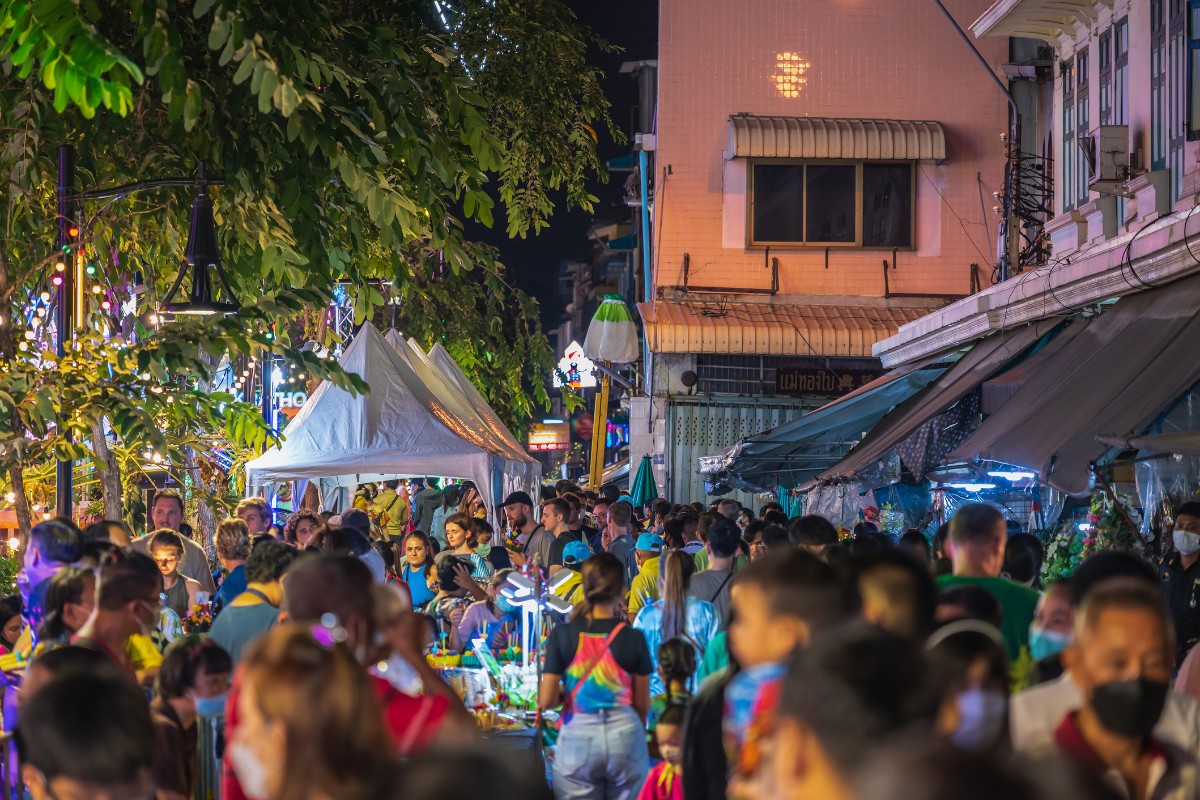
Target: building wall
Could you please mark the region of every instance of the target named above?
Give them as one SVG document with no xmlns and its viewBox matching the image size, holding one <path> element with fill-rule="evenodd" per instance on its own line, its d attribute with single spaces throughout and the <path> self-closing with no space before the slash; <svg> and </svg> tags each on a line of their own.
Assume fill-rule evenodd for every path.
<svg viewBox="0 0 1200 800">
<path fill-rule="evenodd" d="M 771 277 L 763 249 L 747 249 L 745 234 L 745 160 L 727 160 L 730 114 L 931 120 L 941 123 L 948 139 L 945 163 L 920 162 L 916 175 L 916 250 L 900 251 L 888 278 L 892 293 L 968 294 L 971 262 L 980 264 L 985 281 L 994 258 L 987 239 L 995 236 L 992 192 L 1001 190 L 1003 153 L 999 135 L 1007 129 L 1007 102 L 930 0 L 739 0 L 661 0 L 655 214 L 657 246 L 654 277 L 656 286 L 681 285 L 684 252 L 690 256 L 690 284 L 731 288 L 769 288 Z M 771 249 L 780 266 L 780 302 L 808 295 L 883 296 L 883 259 L 892 260 L 892 250 L 831 250 L 827 266 L 825 249 Z M 795 98 L 782 96 L 774 81 L 782 54 L 796 53 L 807 63 L 806 82 Z M 948 0 L 947 6 L 965 28 L 987 7 L 987 0 Z M 989 62 L 998 66 L 1007 60 L 1008 40 L 988 40 L 977 43 Z M 984 213 L 976 175 L 983 176 Z"/>
<path fill-rule="evenodd" d="M 1096 21 L 1091 25 L 1075 24 L 1053 43 L 1058 61 L 1073 61 L 1080 49 L 1087 47 L 1089 128 L 1100 126 L 1100 61 L 1098 53 L 1102 35 L 1117 21 L 1127 17 L 1129 26 L 1129 75 L 1127 117 L 1131 154 L 1140 153 L 1140 168 L 1147 171 L 1151 165 L 1152 96 L 1151 91 L 1151 0 L 1116 0 L 1111 8 L 1101 4 L 1095 5 Z M 1055 212 L 1062 214 L 1067 206 L 1063 193 L 1064 157 L 1077 158 L 1077 147 L 1064 142 L 1064 107 L 1063 74 L 1057 63 L 1054 68 L 1052 111 L 1041 118 L 1042 135 L 1051 137 L 1055 162 Z M 1186 107 L 1187 53 L 1182 52 L 1183 68 L 1180 73 L 1172 68 L 1170 8 L 1178 4 L 1186 18 L 1188 4 L 1183 0 L 1162 0 L 1168 27 L 1165 55 L 1167 63 L 1166 88 L 1168 129 L 1175 124 L 1172 114 Z M 1177 210 L 1195 205 L 1190 197 L 1196 192 L 1196 164 L 1200 142 L 1184 140 L 1182 170 L 1170 179 L 1171 207 Z M 1123 203 L 1118 232 L 1136 229 L 1141 221 L 1133 216 L 1138 211 L 1133 204 Z M 1102 195 L 1089 191 L 1088 200 L 1093 203 Z M 1073 202 L 1074 210 L 1080 210 L 1081 203 Z M 1187 29 L 1186 22 L 1183 30 L 1185 42 Z M 1168 155 L 1167 171 L 1172 167 Z"/>
</svg>

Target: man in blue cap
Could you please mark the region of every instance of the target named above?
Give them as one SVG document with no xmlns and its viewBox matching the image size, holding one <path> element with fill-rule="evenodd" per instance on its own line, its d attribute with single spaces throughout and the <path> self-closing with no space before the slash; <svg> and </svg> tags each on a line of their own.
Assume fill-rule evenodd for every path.
<svg viewBox="0 0 1200 800">
<path fill-rule="evenodd" d="M 580 572 L 582 564 L 593 554 L 587 544 L 581 541 L 569 541 L 563 549 L 562 558 L 563 569 L 552 582 L 553 593 L 574 606 L 579 604 L 583 600 L 582 579 Z"/>
<path fill-rule="evenodd" d="M 663 539 L 654 533 L 644 532 L 636 538 L 635 554 L 639 567 L 638 575 L 634 579 L 631 586 L 628 605 L 629 617 L 633 619 L 645 603 L 659 598 L 658 582 L 660 571 L 660 560 L 663 544 Z"/>
</svg>

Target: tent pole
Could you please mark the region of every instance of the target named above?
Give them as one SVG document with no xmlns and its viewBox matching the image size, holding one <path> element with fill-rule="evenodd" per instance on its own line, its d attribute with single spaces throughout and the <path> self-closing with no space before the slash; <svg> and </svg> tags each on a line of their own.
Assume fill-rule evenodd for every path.
<svg viewBox="0 0 1200 800">
<path fill-rule="evenodd" d="M 589 477 L 589 484 L 593 491 L 598 491 L 604 464 L 606 435 L 607 431 L 610 377 L 602 371 L 594 412 Z"/>
</svg>

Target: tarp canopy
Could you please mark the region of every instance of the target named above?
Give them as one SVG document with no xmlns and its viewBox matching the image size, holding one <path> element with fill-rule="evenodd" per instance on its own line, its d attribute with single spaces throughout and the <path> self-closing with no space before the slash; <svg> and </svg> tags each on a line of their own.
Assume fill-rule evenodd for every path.
<svg viewBox="0 0 1200 800">
<path fill-rule="evenodd" d="M 1046 320 L 1013 330 L 997 332 L 979 341 L 960 360 L 929 385 L 906 400 L 885 416 L 870 431 L 842 460 L 816 478 L 820 482 L 849 479 L 876 462 L 911 436 L 920 433 L 924 425 L 959 401 L 1008 364 L 1019 360 L 1030 348 L 1058 325 L 1058 320 Z M 916 472 L 916 466 L 905 463 L 909 469 Z M 947 448 L 955 446 L 953 441 Z"/>
<path fill-rule="evenodd" d="M 946 365 L 932 365 L 913 370 L 902 370 L 886 375 L 850 394 L 793 421 L 748 438 L 727 451 L 723 471 L 733 486 L 753 491 L 762 491 L 780 486 L 793 487 L 807 482 L 837 462 L 891 409 L 928 385 L 946 370 Z"/>
<path fill-rule="evenodd" d="M 284 442 L 246 465 L 250 487 L 298 479 L 341 478 L 350 481 L 376 480 L 382 477 L 438 476 L 473 480 L 490 509 L 504 493 L 518 487 L 529 491 L 537 480 L 541 468 L 530 456 L 497 445 L 471 415 L 466 421 L 460 415 L 468 405 L 459 394 L 449 392 L 440 371 L 427 360 L 417 367 L 386 340 L 370 323 L 366 323 L 339 360 L 343 370 L 359 375 L 369 386 L 369 393 L 356 395 L 327 381 L 318 387 L 286 429 Z"/>
<path fill-rule="evenodd" d="M 1195 356 L 1200 337 L 1200 277 L 1191 277 L 1169 285 L 1124 297 L 1094 320 L 1024 383 L 1017 393 L 949 456 L 953 459 L 985 458 L 1037 470 L 1042 481 L 1073 495 L 1085 494 L 1090 486 L 1089 464 L 1102 457 L 1109 447 L 1097 440 L 1097 435 L 1131 436 L 1141 430 L 1200 379 L 1200 360 Z"/>
</svg>

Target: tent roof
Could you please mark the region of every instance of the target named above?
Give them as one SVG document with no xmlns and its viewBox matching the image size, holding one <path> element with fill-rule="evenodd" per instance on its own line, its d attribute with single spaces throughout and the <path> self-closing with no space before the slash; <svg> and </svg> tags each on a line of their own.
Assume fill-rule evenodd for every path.
<svg viewBox="0 0 1200 800">
<path fill-rule="evenodd" d="M 480 417 L 485 427 L 495 436 L 506 443 L 509 448 L 514 449 L 526 460 L 536 461 L 510 431 L 487 401 L 473 384 L 447 350 L 439 343 L 435 343 L 428 353 L 429 361 L 438 366 L 454 387 L 458 389 Z"/>
<path fill-rule="evenodd" d="M 288 426 L 284 443 L 247 464 L 248 479 L 253 486 L 272 481 L 354 474 L 438 475 L 476 479 L 494 455 L 480 436 L 431 390 L 408 362 L 368 322 L 344 352 L 339 364 L 348 372 L 358 374 L 369 385 L 369 393 L 356 395 L 325 380 Z"/>
</svg>

